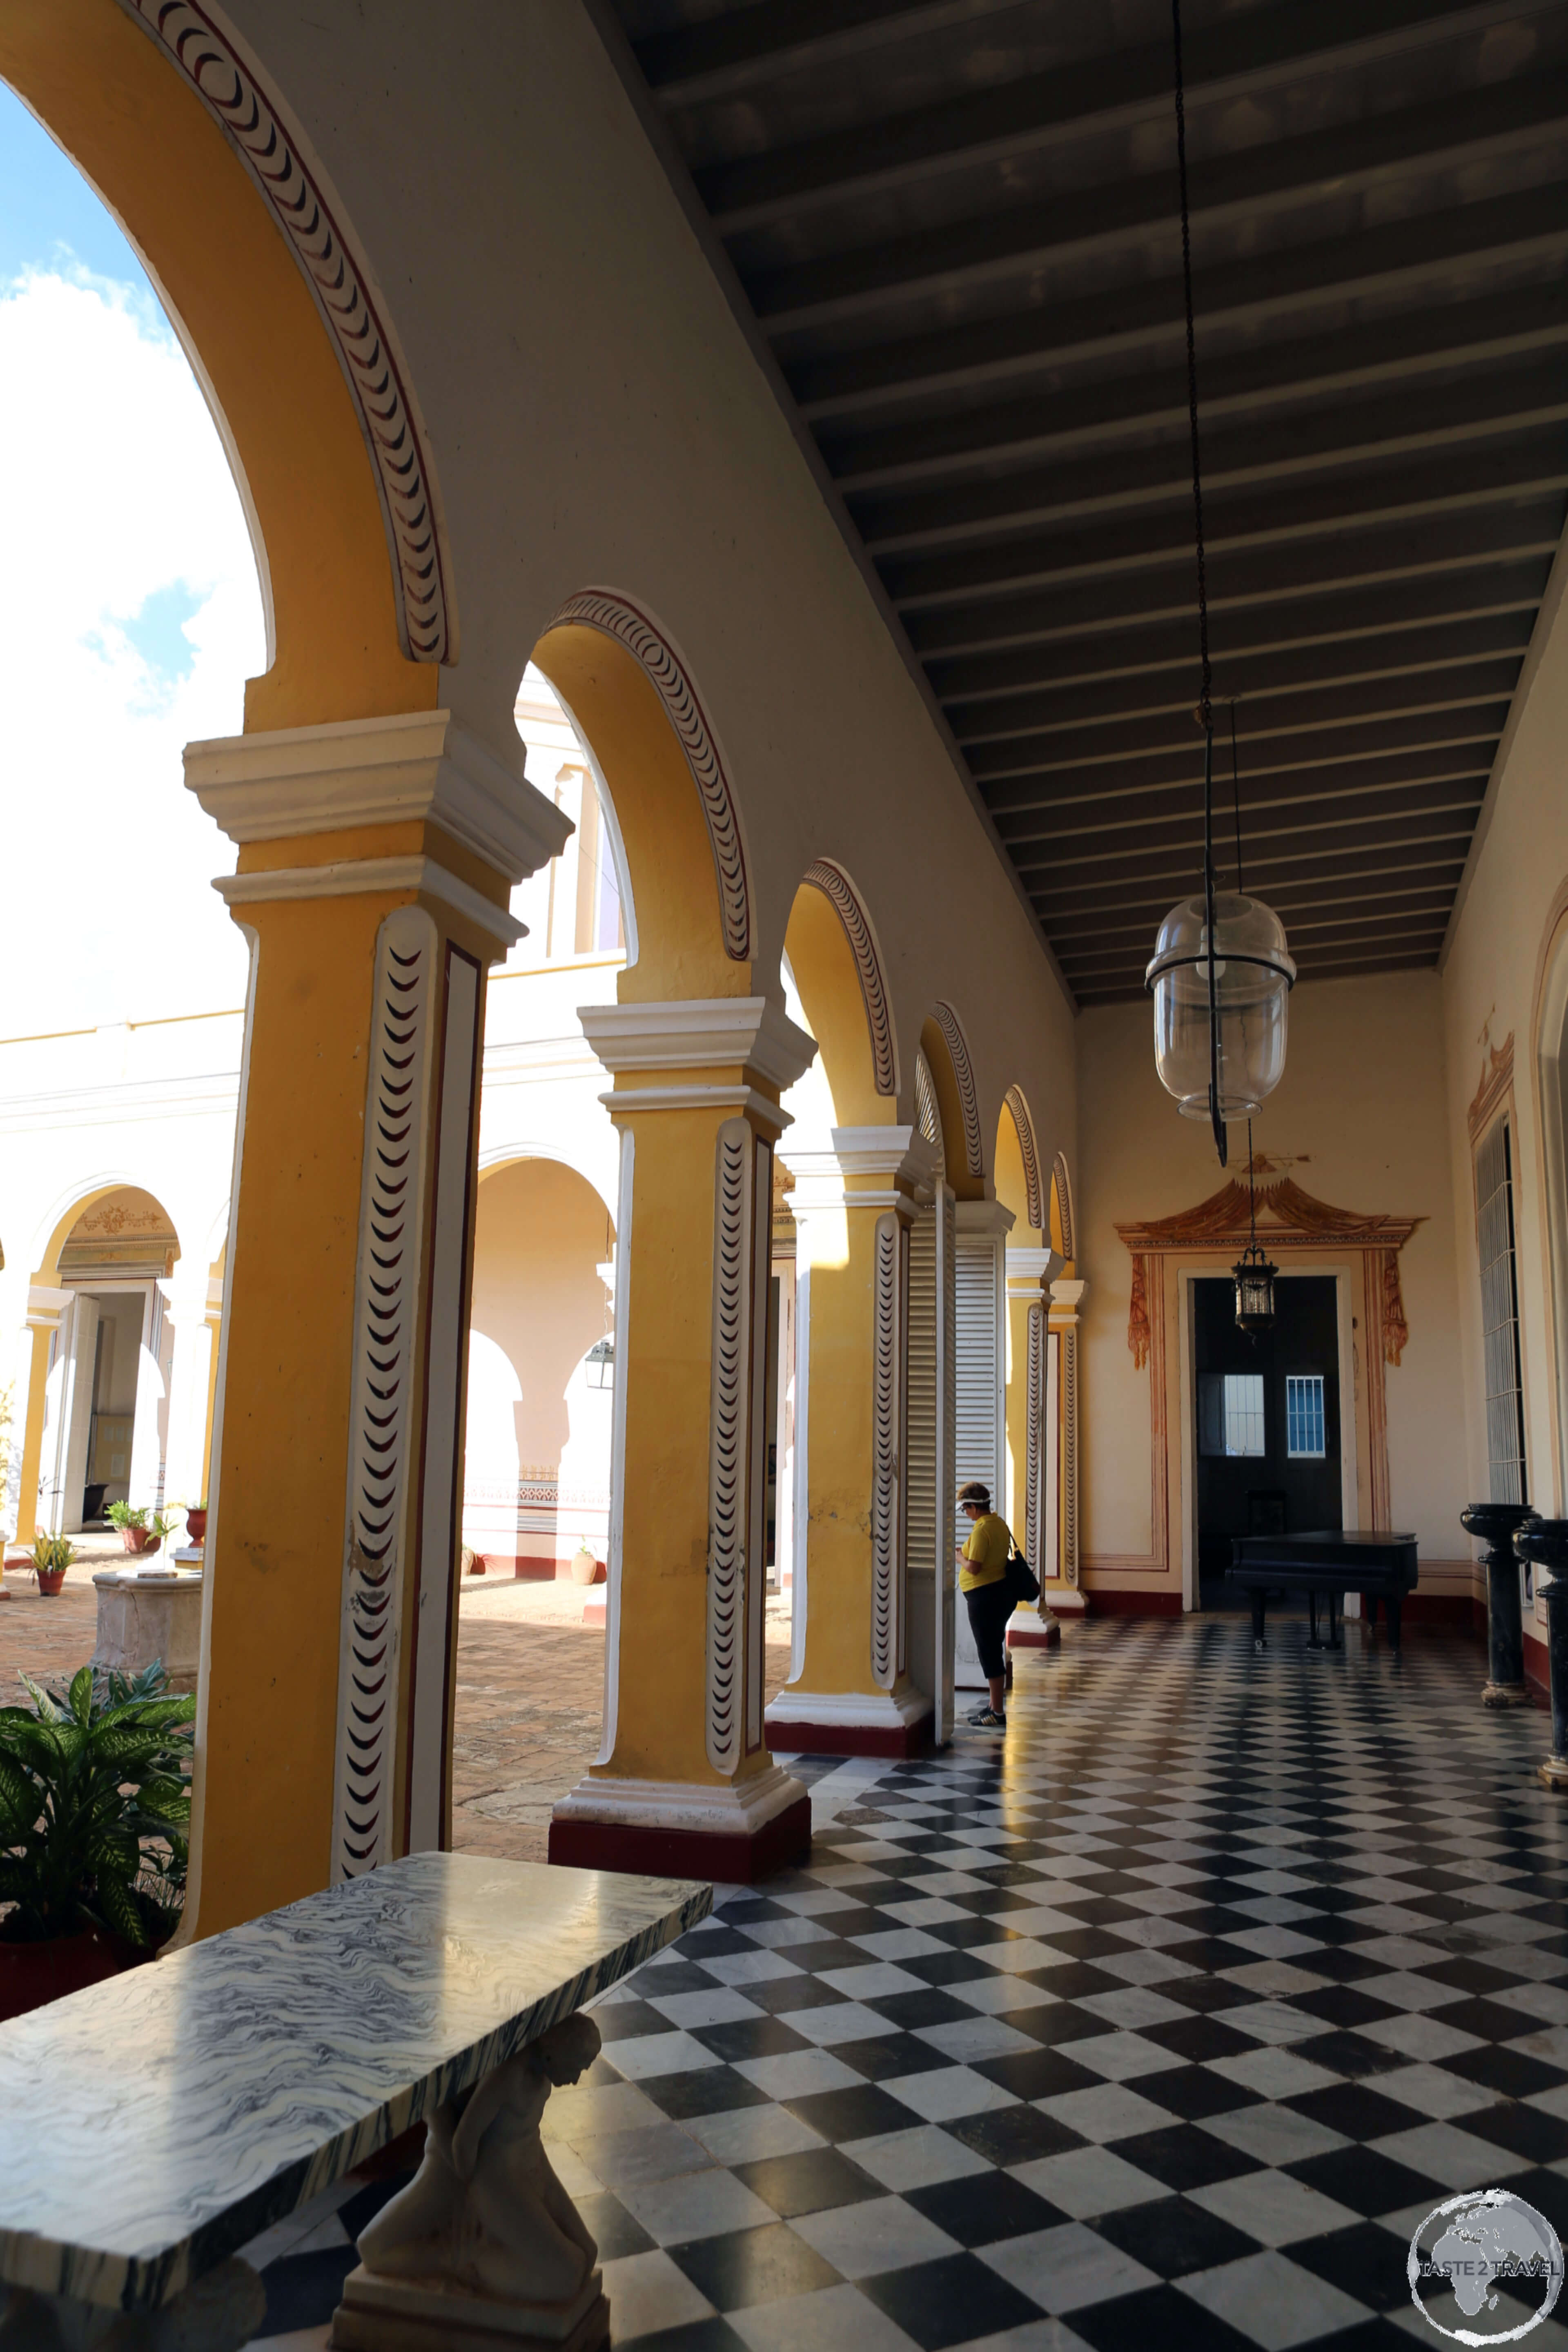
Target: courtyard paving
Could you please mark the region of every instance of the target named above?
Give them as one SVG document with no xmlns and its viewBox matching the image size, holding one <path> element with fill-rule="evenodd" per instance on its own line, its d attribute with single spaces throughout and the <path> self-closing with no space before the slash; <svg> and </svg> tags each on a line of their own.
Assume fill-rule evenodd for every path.
<svg viewBox="0 0 1568 2352">
<path fill-rule="evenodd" d="M 461 1597 L 454 1743 L 454 1844 L 458 1848 L 510 1859 L 544 1861 L 551 1806 L 584 1774 L 598 1748 L 602 1721 L 605 1637 L 601 1627 L 583 1624 L 583 1593 L 573 1585 L 487 1580 L 466 1585 Z M 91 1568 L 121 1559 L 119 1546 L 100 1539 L 103 1556 L 73 1568 L 58 1597 L 0 1597 L 0 1705 L 19 1701 L 18 1672 L 51 1679 L 68 1676 L 92 1655 L 97 1614 Z M 776 1602 L 770 1604 L 765 1653 L 766 1691 L 770 1698 L 788 1676 L 788 1617 Z"/>
</svg>

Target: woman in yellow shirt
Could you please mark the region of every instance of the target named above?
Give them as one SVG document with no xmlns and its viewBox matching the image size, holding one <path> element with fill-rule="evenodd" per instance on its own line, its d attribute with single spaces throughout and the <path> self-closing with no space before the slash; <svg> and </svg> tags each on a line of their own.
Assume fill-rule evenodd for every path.
<svg viewBox="0 0 1568 2352">
<path fill-rule="evenodd" d="M 959 1490 L 960 1509 L 972 1525 L 963 1547 L 960 1582 L 981 1664 L 989 1686 L 989 1704 L 968 1719 L 979 1728 L 1006 1729 L 1005 1633 L 1014 1607 L 1006 1579 L 1007 1563 L 1014 1549 L 1012 1535 L 1005 1521 L 991 1510 L 990 1490 L 982 1481 L 970 1481 Z"/>
</svg>

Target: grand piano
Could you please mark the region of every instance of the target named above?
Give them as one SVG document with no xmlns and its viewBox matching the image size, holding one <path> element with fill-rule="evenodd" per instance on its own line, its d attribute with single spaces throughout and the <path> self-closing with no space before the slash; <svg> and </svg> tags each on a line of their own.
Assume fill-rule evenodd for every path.
<svg viewBox="0 0 1568 2352">
<path fill-rule="evenodd" d="M 1289 1591 L 1306 1591 L 1310 1612 L 1310 1649 L 1341 1648 L 1339 1605 L 1346 1591 L 1360 1592 L 1374 1615 L 1377 1601 L 1385 1603 L 1391 1646 L 1400 1647 L 1402 1600 L 1417 1583 L 1417 1539 L 1415 1535 L 1391 1532 L 1327 1530 L 1293 1535 L 1258 1535 L 1234 1538 L 1229 1581 L 1251 1596 L 1255 1651 L 1265 1650 L 1265 1602 Z M 1319 1601 L 1326 1596 L 1328 1603 L 1327 1638 L 1320 1636 Z"/>
</svg>

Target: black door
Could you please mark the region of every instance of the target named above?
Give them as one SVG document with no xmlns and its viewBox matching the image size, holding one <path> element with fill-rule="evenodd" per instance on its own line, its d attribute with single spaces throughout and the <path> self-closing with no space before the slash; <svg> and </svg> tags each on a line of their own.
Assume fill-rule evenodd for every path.
<svg viewBox="0 0 1568 2352">
<path fill-rule="evenodd" d="M 1196 1466 L 1200 1606 L 1206 1608 L 1237 1605 L 1223 1582 L 1233 1536 L 1337 1529 L 1342 1525 L 1338 1376 L 1337 1286 L 1332 1277 L 1281 1277 L 1275 1284 L 1276 1317 L 1272 1329 L 1251 1338 L 1236 1328 L 1234 1284 L 1227 1278 L 1203 1278 L 1194 1284 L 1196 1354 Z"/>
</svg>

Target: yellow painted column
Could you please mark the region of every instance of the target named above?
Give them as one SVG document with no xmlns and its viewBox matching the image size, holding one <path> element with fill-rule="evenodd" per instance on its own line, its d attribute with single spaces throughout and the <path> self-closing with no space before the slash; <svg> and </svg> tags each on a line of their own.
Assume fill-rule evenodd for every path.
<svg viewBox="0 0 1568 2352">
<path fill-rule="evenodd" d="M 810 1842 L 810 1800 L 768 1755 L 763 1716 L 765 1456 L 773 1145 L 785 1121 L 777 1097 L 810 1063 L 813 1042 L 763 998 L 751 997 L 584 1008 L 580 1016 L 588 1039 L 616 1083 L 605 1098 L 621 1137 L 604 1738 L 590 1773 L 555 1807 L 549 1843 L 552 1862 L 748 1881 L 801 1853 Z"/>
<path fill-rule="evenodd" d="M 905 1475 L 910 1224 L 938 1171 L 939 1150 L 913 1128 L 834 1128 L 826 1149 L 806 1142 L 781 1149 L 795 1177 L 792 1204 L 796 1228 L 796 1328 L 795 1651 L 791 1681 L 768 1710 L 769 1731 L 781 1748 L 842 1754 L 905 1755 L 930 1742 L 932 1698 L 914 1685 L 909 1672 Z"/>
<path fill-rule="evenodd" d="M 1047 1282 L 1061 1261 L 1049 1248 L 1008 1245 L 1005 1254 L 1007 1333 L 1005 1412 L 1008 1484 L 1005 1515 L 1018 1542 L 1043 1585 L 1040 1603 L 1020 1605 L 1010 1622 L 1007 1641 L 1016 1648 L 1044 1646 L 1059 1638 L 1045 1587 L 1056 1558 L 1054 1533 L 1048 1537 L 1043 1506 L 1046 1465 Z"/>
<path fill-rule="evenodd" d="M 1070 1259 L 1065 1273 L 1048 1283 L 1050 1303 L 1046 1333 L 1047 1351 L 1046 1472 L 1041 1512 L 1051 1576 L 1040 1570 L 1043 1600 L 1056 1617 L 1082 1614 L 1087 1605 L 1079 1576 L 1079 1308 L 1088 1284 L 1074 1275 Z"/>
<path fill-rule="evenodd" d="M 478 1083 L 486 968 L 519 933 L 506 908 L 511 884 L 560 849 L 565 828 L 554 811 L 444 711 L 254 734 L 186 748 L 187 784 L 240 847 L 239 870 L 217 885 L 251 941 L 232 1219 L 227 1242 L 208 1506 L 190 1896 L 182 1938 L 205 1936 L 397 1854 L 447 1843 L 457 1525 L 472 1239 Z"/>
<path fill-rule="evenodd" d="M 30 1547 L 38 1530 L 37 1515 L 50 1346 L 73 1294 L 68 1290 L 36 1284 L 29 1286 L 13 1397 L 12 1491 L 5 1497 L 7 1525 L 15 1515 L 16 1542 Z"/>
</svg>

